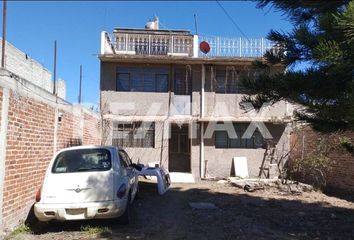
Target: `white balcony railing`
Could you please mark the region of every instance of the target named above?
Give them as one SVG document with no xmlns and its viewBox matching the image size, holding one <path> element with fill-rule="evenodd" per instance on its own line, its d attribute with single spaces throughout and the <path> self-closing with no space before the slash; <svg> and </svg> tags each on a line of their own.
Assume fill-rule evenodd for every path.
<svg viewBox="0 0 354 240">
<path fill-rule="evenodd" d="M 112 38 L 107 32 L 102 32 L 102 39 L 101 50 L 102 54 L 110 53 L 119 54 L 144 55 L 168 55 L 177 56 L 200 57 L 248 57 L 252 58 L 257 57 L 262 57 L 266 51 L 277 51 L 280 49 L 272 42 L 263 38 L 234 38 L 185 35 L 157 34 L 148 34 L 144 33 L 140 34 L 134 33 L 114 33 Z M 199 44 L 203 41 L 209 42 L 210 50 L 206 55 L 199 50 Z"/>
<path fill-rule="evenodd" d="M 193 36 L 186 36 L 164 35 L 137 34 L 116 34 L 113 39 L 112 44 L 114 48 L 116 53 L 120 53 L 142 55 L 173 55 L 192 56 L 193 52 Z"/>
<path fill-rule="evenodd" d="M 199 57 L 205 56 L 220 57 L 262 57 L 267 50 L 276 50 L 274 43 L 266 39 L 262 38 L 255 39 L 237 38 L 212 37 L 199 36 L 199 42 L 205 41 L 209 43 L 210 47 L 210 51 L 207 55 L 199 51 Z"/>
</svg>

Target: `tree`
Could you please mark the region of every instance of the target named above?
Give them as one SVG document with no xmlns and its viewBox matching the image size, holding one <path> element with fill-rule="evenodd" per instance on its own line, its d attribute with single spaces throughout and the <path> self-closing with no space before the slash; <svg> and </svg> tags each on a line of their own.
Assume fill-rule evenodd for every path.
<svg viewBox="0 0 354 240">
<path fill-rule="evenodd" d="M 276 43 L 277 51 L 267 51 L 264 57 L 265 61 L 256 61 L 255 65 L 261 73 L 255 78 L 242 78 L 242 83 L 246 90 L 247 95 L 243 98 L 243 102 L 251 102 L 255 108 L 260 108 L 264 102 L 276 103 L 281 100 L 287 100 L 296 104 L 300 104 L 304 107 L 294 113 L 296 118 L 311 124 L 316 130 L 327 131 L 354 129 L 354 1 L 344 0 L 321 1 L 307 0 L 261 0 L 256 7 L 263 8 L 269 6 L 281 11 L 290 19 L 294 26 L 293 30 L 288 33 L 272 29 L 266 38 Z M 286 72 L 270 74 L 269 67 L 280 64 L 286 67 Z M 304 64 L 308 67 L 299 70 L 299 64 Z"/>
</svg>

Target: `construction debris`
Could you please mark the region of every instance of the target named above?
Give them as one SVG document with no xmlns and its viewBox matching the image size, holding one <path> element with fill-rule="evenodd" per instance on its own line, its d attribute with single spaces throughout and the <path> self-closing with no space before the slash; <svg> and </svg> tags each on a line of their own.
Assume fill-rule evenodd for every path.
<svg viewBox="0 0 354 240">
<path fill-rule="evenodd" d="M 301 195 L 303 191 L 304 192 L 309 192 L 313 191 L 313 187 L 311 185 L 290 181 L 288 181 L 287 184 L 282 184 L 280 180 L 276 179 L 238 179 L 230 178 L 228 179 L 228 183 L 233 186 L 243 189 L 246 192 L 254 192 L 260 190 L 265 191 L 271 189 L 271 188 L 276 189 L 278 194 L 283 195 Z"/>
</svg>

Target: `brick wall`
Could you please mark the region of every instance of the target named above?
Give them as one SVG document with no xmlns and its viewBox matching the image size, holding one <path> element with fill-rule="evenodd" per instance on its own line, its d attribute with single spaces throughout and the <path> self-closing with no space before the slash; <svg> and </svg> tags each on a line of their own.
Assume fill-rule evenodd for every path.
<svg viewBox="0 0 354 240">
<path fill-rule="evenodd" d="M 69 112 L 59 111 L 59 115 L 57 116 L 61 115 L 61 121 L 58 120 L 57 141 L 57 148 L 56 150 L 58 151 L 63 148 L 72 146 L 81 145 L 82 143 L 80 133 L 80 116 L 76 116 L 71 112 Z"/>
<path fill-rule="evenodd" d="M 322 143 L 326 144 L 329 149 L 327 156 L 330 160 L 331 169 L 326 174 L 326 178 L 327 186 L 336 189 L 342 189 L 348 191 L 354 191 L 354 156 L 345 149 L 340 143 L 339 138 L 346 137 L 350 139 L 353 144 L 354 142 L 354 132 L 346 132 L 338 134 L 321 134 L 315 131 L 308 127 L 300 130 L 297 135 L 295 132 L 291 136 L 292 146 L 295 146 L 291 154 L 291 159 L 300 158 L 303 150 L 305 156 L 310 153 L 315 149 Z M 302 151 L 302 146 L 304 147 Z"/>
<path fill-rule="evenodd" d="M 90 144 L 100 145 L 100 139 L 99 139 L 95 136 L 100 136 L 101 132 L 101 122 L 94 120 L 97 119 L 96 117 L 89 113 L 85 112 L 84 115 L 84 126 L 87 126 L 84 128 L 83 135 L 83 142 Z"/>
<path fill-rule="evenodd" d="M 9 101 L 7 142 L 6 153 L 3 204 L 3 222 L 10 224 L 16 222 L 19 216 L 25 216 L 28 212 L 28 206 L 33 205 L 33 197 L 43 178 L 48 162 L 51 158 L 53 153 L 53 140 L 54 134 L 53 130 L 54 122 L 54 108 L 50 107 L 44 103 L 36 102 L 29 98 L 25 98 L 17 95 L 13 92 L 11 92 Z"/>
<path fill-rule="evenodd" d="M 5 156 L 4 163 L 5 165 L 4 180 L 0 186 L 2 186 L 3 193 L 0 224 L 0 230 L 14 227 L 26 218 L 30 209 L 34 202 L 35 194 L 42 182 L 45 172 L 50 160 L 53 156 L 54 149 L 59 150 L 63 148 L 75 145 L 100 144 L 100 116 L 78 105 L 74 106 L 61 100 L 57 103 L 51 100 L 52 95 L 40 89 L 32 88 L 37 89 L 35 94 L 27 89 L 32 86 L 28 83 L 25 88 L 19 87 L 15 80 L 8 77 L 0 77 L 0 117 L 2 110 L 2 94 L 4 86 L 9 89 L 9 102 L 7 120 L 8 120 L 6 140 L 7 139 L 4 151 L 6 154 L 0 157 L 1 162 Z M 4 122 L 0 118 L 0 124 Z"/>
<path fill-rule="evenodd" d="M 1 127 L 1 119 L 2 105 L 2 101 L 3 91 L 0 87 L 0 129 Z"/>
</svg>

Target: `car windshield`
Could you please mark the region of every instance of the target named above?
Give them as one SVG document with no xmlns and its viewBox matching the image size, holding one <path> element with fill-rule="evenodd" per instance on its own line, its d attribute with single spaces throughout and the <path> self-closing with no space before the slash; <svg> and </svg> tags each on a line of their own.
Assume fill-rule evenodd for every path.
<svg viewBox="0 0 354 240">
<path fill-rule="evenodd" d="M 71 150 L 65 151 L 59 154 L 55 160 L 52 169 L 52 173 L 71 173 L 75 172 L 96 171 L 105 171 L 111 169 L 111 156 L 110 152 L 106 149 L 78 149 L 76 150 Z"/>
</svg>

